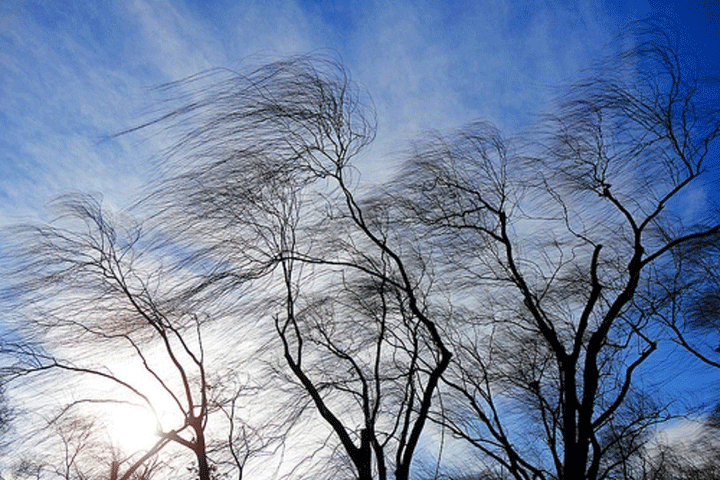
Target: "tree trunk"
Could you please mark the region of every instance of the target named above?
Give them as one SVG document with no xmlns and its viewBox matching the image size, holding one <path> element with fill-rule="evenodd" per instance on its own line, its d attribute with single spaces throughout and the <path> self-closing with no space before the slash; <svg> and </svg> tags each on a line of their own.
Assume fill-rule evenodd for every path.
<svg viewBox="0 0 720 480">
<path fill-rule="evenodd" d="M 578 410 L 576 368 L 572 358 L 562 364 L 564 383 L 564 393 L 565 399 L 563 407 L 563 442 L 564 451 L 563 466 L 563 471 L 559 472 L 559 478 L 563 480 L 584 480 L 587 452 L 583 452 L 581 447 L 584 442 L 579 441 L 577 419 L 576 415 Z"/>
<path fill-rule="evenodd" d="M 199 480 L 210 480 L 210 467 L 208 463 L 204 433 L 201 426 L 199 424 L 198 427 L 194 429 L 196 434 L 195 453 L 197 459 L 198 469 L 198 476 Z"/>
<path fill-rule="evenodd" d="M 408 480 L 409 476 L 409 465 L 403 464 L 401 464 L 396 468 L 395 472 L 395 476 L 396 480 Z"/>
<path fill-rule="evenodd" d="M 369 431 L 366 429 L 361 429 L 361 442 L 360 447 L 357 451 L 357 455 L 354 463 L 358 472 L 358 480 L 373 480 L 372 467 L 372 451 Z"/>
</svg>

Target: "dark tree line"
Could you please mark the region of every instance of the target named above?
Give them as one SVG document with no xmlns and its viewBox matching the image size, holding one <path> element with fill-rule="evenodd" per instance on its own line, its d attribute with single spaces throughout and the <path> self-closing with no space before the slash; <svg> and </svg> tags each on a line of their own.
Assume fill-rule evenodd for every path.
<svg viewBox="0 0 720 480">
<path fill-rule="evenodd" d="M 149 465 L 160 471 L 184 449 L 192 453 L 195 474 L 202 480 L 228 475 L 242 479 L 248 465 L 292 451 L 306 452 L 294 465 L 277 467 L 276 475 L 405 480 L 418 477 L 546 479 L 661 479 L 670 470 L 662 449 L 651 447 L 654 431 L 672 414 L 667 405 L 641 389 L 637 377 L 668 335 L 716 367 L 714 353 L 700 353 L 685 327 L 718 328 L 711 314 L 717 294 L 714 271 L 720 224 L 708 211 L 704 218 L 681 218 L 688 190 L 703 187 L 709 163 L 716 161 L 720 107 L 709 91 L 715 84 L 690 70 L 668 33 L 641 31 L 632 47 L 606 60 L 559 97 L 557 108 L 521 138 L 505 137 L 488 123 L 476 122 L 452 134 L 432 133 L 414 145 L 397 177 L 363 192 L 354 166 L 376 135 L 372 103 L 335 60 L 299 56 L 244 74 L 219 70 L 162 88 L 176 107 L 144 129 L 160 125 L 179 136 L 168 158 L 173 171 L 141 205 L 152 214 L 145 227 L 109 217 L 94 197 L 73 196 L 60 200 L 65 214 L 56 224 L 17 229 L 12 290 L 15 329 L 3 344 L 2 380 L 15 389 L 26 378 L 45 378 L 33 388 L 54 389 L 58 378 L 100 378 L 116 389 L 88 394 L 61 406 L 51 424 L 91 404 L 133 401 L 154 410 L 163 395 L 173 406 L 175 423 L 159 425 L 157 443 L 150 450 L 112 462 L 118 478 L 130 478 Z M 443 463 L 441 446 L 471 453 L 461 468 Z M 126 375 L 118 363 L 134 359 L 154 387 Z M 96 477 L 67 472 L 65 478 Z"/>
</svg>

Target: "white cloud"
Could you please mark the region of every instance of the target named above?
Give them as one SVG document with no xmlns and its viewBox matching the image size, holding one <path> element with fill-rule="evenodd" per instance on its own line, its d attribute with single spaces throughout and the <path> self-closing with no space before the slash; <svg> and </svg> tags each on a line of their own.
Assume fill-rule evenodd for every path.
<svg viewBox="0 0 720 480">
<path fill-rule="evenodd" d="M 509 131 L 531 110 L 539 108 L 545 87 L 577 70 L 609 34 L 598 11 L 582 5 L 567 7 L 565 2 L 534 2 L 522 8 L 503 0 L 479 2 L 451 2 L 441 5 L 431 2 L 349 2 L 330 6 L 289 1 L 222 3 L 204 7 L 195 4 L 164 1 L 135 0 L 108 4 L 53 8 L 29 3 L 5 4 L 0 31 L 4 47 L 0 56 L 0 74 L 8 80 L 0 83 L 3 157 L 0 161 L 2 195 L 0 199 L 0 219 L 34 212 L 49 198 L 69 190 L 101 190 L 121 205 L 130 204 L 139 184 L 148 176 L 148 159 L 160 149 L 159 137 L 146 142 L 122 138 L 98 147 L 100 137 L 126 129 L 149 107 L 148 87 L 220 66 L 238 69 L 289 54 L 328 49 L 341 55 L 355 80 L 368 89 L 377 107 L 380 131 L 371 161 L 362 167 L 366 179 L 381 180 L 378 170 L 387 173 L 388 160 L 405 148 L 407 141 L 429 128 L 448 129 L 479 117 L 488 118 Z M 85 136 L 83 143 L 73 136 Z"/>
<path fill-rule="evenodd" d="M 386 6 L 373 2 L 360 5 L 352 3 L 357 26 L 356 35 L 345 50 L 350 52 L 350 66 L 355 79 L 366 86 L 375 100 L 378 111 L 379 133 L 376 158 L 369 170 L 386 171 L 387 154 L 404 150 L 407 139 L 413 139 L 428 129 L 450 129 L 479 118 L 494 121 L 508 136 L 548 106 L 552 86 L 573 77 L 611 37 L 612 33 L 604 24 L 605 16 L 599 11 L 580 5 L 573 7 L 571 2 L 533 2 L 521 5 L 501 0 L 481 2 L 396 2 Z"/>
</svg>

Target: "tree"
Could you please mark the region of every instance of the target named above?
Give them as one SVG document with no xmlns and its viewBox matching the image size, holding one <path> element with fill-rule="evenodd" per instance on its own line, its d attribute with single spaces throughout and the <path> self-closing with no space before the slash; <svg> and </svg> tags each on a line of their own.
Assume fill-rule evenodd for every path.
<svg viewBox="0 0 720 480">
<path fill-rule="evenodd" d="M 239 289 L 258 293 L 259 301 L 248 302 L 248 311 L 264 317 L 264 325 L 274 325 L 286 370 L 278 368 L 282 381 L 296 384 L 315 411 L 329 427 L 357 479 L 387 478 L 390 470 L 398 480 L 409 478 L 411 465 L 440 380 L 451 358 L 434 319 L 429 316 L 424 304 L 426 267 L 408 251 L 401 253 L 397 239 L 380 210 L 370 212 L 355 198 L 351 161 L 375 137 L 372 116 L 341 66 L 329 59 L 300 57 L 268 65 L 247 76 L 215 71 L 223 77 L 163 119 L 186 129 L 174 151 L 181 154 L 187 171 L 170 179 L 157 193 L 163 234 L 182 241 L 184 265 L 213 272 L 191 288 L 193 298 L 237 297 Z M 187 90 L 192 82 L 175 85 Z"/>
<path fill-rule="evenodd" d="M 717 426 L 695 422 L 693 436 L 677 439 L 672 441 L 661 435 L 639 455 L 636 461 L 636 474 L 633 478 L 644 480 L 709 480 L 717 478 L 720 473 L 720 447 Z"/>
<path fill-rule="evenodd" d="M 219 70 L 164 87 L 176 108 L 142 128 L 158 125 L 180 134 L 168 160 L 172 173 L 142 205 L 151 210 L 152 249 L 146 249 L 136 227 L 119 236 L 93 200 L 70 200 L 69 209 L 89 224 L 89 233 L 43 226 L 26 246 L 20 271 L 45 311 L 29 329 L 46 346 L 65 329 L 78 329 L 97 345 L 126 343 L 172 401 L 181 417 L 177 429 L 161 432 L 158 447 L 173 441 L 193 451 L 201 479 L 210 478 L 207 420 L 214 407 L 231 432 L 218 447 L 241 476 L 253 437 L 266 449 L 250 423 L 235 423 L 240 390 L 231 388 L 214 401 L 233 374 L 265 379 L 256 392 L 276 423 L 261 423 L 290 446 L 300 435 L 320 437 L 320 446 L 290 468 L 290 477 L 325 451 L 334 467 L 327 475 L 347 474 L 360 479 L 410 479 L 425 434 L 441 430 L 478 452 L 477 472 L 488 478 L 543 479 L 630 478 L 655 424 L 667 418 L 664 406 L 637 387 L 635 378 L 657 349 L 660 322 L 686 292 L 683 282 L 667 282 L 668 274 L 680 275 L 672 252 L 720 234 L 718 222 L 703 226 L 678 220 L 684 193 L 700 182 L 720 128 L 717 104 L 704 101 L 706 84 L 690 76 L 668 35 L 645 32 L 631 50 L 625 50 L 561 98 L 558 110 L 522 141 L 505 138 L 490 124 L 477 122 L 452 135 L 429 135 L 417 144 L 398 177 L 386 185 L 361 193 L 352 163 L 375 137 L 371 105 L 335 60 L 319 57 L 296 57 L 262 67 L 247 75 Z M 155 399 L 107 370 L 58 361 L 53 354 L 31 352 L 27 361 L 6 371 L 14 376 L 40 370 L 59 370 L 99 376 L 121 386 L 149 405 Z M 181 381 L 170 385 L 152 366 L 146 348 L 155 337 Z M 208 349 L 205 332 L 215 324 L 222 336 Z M 220 367 L 222 381 L 210 381 L 208 365 Z M 247 343 L 223 349 L 229 336 Z"/>
<path fill-rule="evenodd" d="M 64 415 L 52 422 L 50 435 L 55 442 L 47 442 L 48 452 L 26 452 L 17 456 L 17 463 L 13 466 L 11 479 L 29 479 L 54 478 L 66 480 L 80 480 L 94 478 L 108 478 L 108 472 L 110 480 L 117 480 L 121 461 L 118 457 L 121 453 L 114 450 L 99 439 L 97 433 L 98 427 L 93 420 L 80 416 Z M 163 464 L 156 459 L 147 462 L 125 477 L 133 480 L 150 480 Z M 59 452 L 59 458 L 48 454 L 56 448 Z"/>
<path fill-rule="evenodd" d="M 9 428 L 12 416 L 12 411 L 10 408 L 3 388 L 0 388 L 0 449 L 6 443 L 5 435 Z"/>
<path fill-rule="evenodd" d="M 444 377 L 445 409 L 437 412 L 437 421 L 471 444 L 513 478 L 597 479 L 617 477 L 652 425 L 663 419 L 663 409 L 634 389 L 634 376 L 656 349 L 659 324 L 671 303 L 685 294 L 683 289 L 665 282 L 666 273 L 676 271 L 672 251 L 719 234 L 717 219 L 703 227 L 679 219 L 684 192 L 701 183 L 720 129 L 718 106 L 706 90 L 713 82 L 703 83 L 688 71 L 668 34 L 644 31 L 634 47 L 603 63 L 589 79 L 578 83 L 562 97 L 556 114 L 546 117 L 539 140 L 510 141 L 486 124 L 475 124 L 448 138 L 440 135 L 419 144 L 393 190 L 402 205 L 402 218 L 412 218 L 420 225 L 417 237 L 428 238 L 439 278 L 435 284 L 447 285 L 455 361 Z"/>
<path fill-rule="evenodd" d="M 182 298 L 173 294 L 160 257 L 152 257 L 141 235 L 141 227 L 126 218 L 120 228 L 95 198 L 84 196 L 68 196 L 58 202 L 62 215 L 58 221 L 67 225 L 24 226 L 15 231 L 16 246 L 13 295 L 18 316 L 17 328 L 2 344 L 4 359 L 1 377 L 6 385 L 31 377 L 40 382 L 32 385 L 37 395 L 51 397 L 62 381 L 74 394 L 48 422 L 52 427 L 69 415 L 92 414 L 86 407 L 111 405 L 96 412 L 99 422 L 105 421 L 117 406 L 132 405 L 134 414 L 149 409 L 156 424 L 156 442 L 146 451 L 120 453 L 126 457 L 117 460 L 119 480 L 135 478 L 140 469 L 170 444 L 176 444 L 191 451 L 195 458 L 200 480 L 209 480 L 212 467 L 208 452 L 220 450 L 207 439 L 208 420 L 212 413 L 223 410 L 230 423 L 230 442 L 244 440 L 232 427 L 238 420 L 232 407 L 239 397 L 239 390 L 230 398 L 221 395 L 215 384 L 227 379 L 226 365 L 209 372 L 201 332 L 208 322 L 205 312 L 188 309 Z M 79 476 L 79 462 L 87 444 L 98 444 L 97 433 L 90 442 L 88 435 L 94 428 L 61 430 L 65 453 L 63 478 Z M 173 273 L 174 282 L 184 281 L 178 271 Z M 110 469 L 109 460 L 107 465 L 93 468 Z M 230 452 L 237 460 L 238 450 Z M 74 442 L 79 434 L 83 442 Z"/>
<path fill-rule="evenodd" d="M 684 296 L 676 300 L 664 319 L 675 335 L 675 341 L 706 365 L 720 370 L 720 361 L 716 358 L 720 350 L 720 340 L 717 335 L 720 331 L 720 277 L 717 270 L 720 265 L 720 238 L 716 235 L 709 238 L 698 240 L 675 250 L 675 260 L 678 266 L 679 273 L 667 279 L 667 283 L 671 283 L 685 292 Z"/>
</svg>

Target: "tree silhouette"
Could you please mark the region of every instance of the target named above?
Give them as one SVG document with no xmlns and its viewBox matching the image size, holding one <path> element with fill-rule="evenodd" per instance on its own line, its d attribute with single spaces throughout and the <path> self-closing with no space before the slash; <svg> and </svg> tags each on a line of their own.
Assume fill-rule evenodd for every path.
<svg viewBox="0 0 720 480">
<path fill-rule="evenodd" d="M 709 226 L 699 226 L 678 217 L 684 192 L 701 183 L 720 127 L 717 102 L 708 100 L 707 86 L 686 69 L 668 34 L 644 31 L 634 47 L 605 62 L 589 78 L 576 84 L 561 98 L 558 112 L 546 117 L 537 143 L 507 140 L 487 124 L 475 124 L 450 137 L 437 136 L 420 143 L 393 190 L 407 214 L 421 225 L 417 236 L 431 239 L 441 283 L 449 286 L 455 361 L 444 378 L 448 398 L 436 420 L 489 457 L 514 478 L 596 479 L 613 477 L 656 422 L 663 420 L 663 407 L 634 389 L 635 372 L 656 350 L 661 321 L 685 292 L 681 286 L 666 282 L 666 274 L 678 271 L 671 252 L 686 245 L 717 238 L 720 231 L 716 218 Z"/>
<path fill-rule="evenodd" d="M 212 383 L 232 378 L 220 368 L 208 372 L 201 332 L 207 320 L 199 311 L 188 310 L 180 297 L 171 295 L 172 285 L 163 282 L 165 275 L 161 258 L 148 258 L 140 226 L 127 219 L 116 229 L 115 222 L 122 223 L 102 209 L 97 199 L 86 196 L 67 196 L 56 203 L 62 214 L 56 225 L 19 227 L 15 232 L 17 243 L 14 274 L 15 286 L 13 293 L 19 316 L 17 328 L 1 346 L 5 361 L 1 372 L 4 383 L 10 384 L 32 377 L 37 379 L 37 395 L 50 396 L 63 381 L 78 391 L 49 422 L 52 426 L 81 407 L 96 405 L 129 405 L 152 411 L 156 423 L 156 442 L 147 451 L 127 452 L 118 461 L 117 479 L 136 478 L 139 469 L 146 469 L 149 460 L 172 442 L 193 452 L 201 480 L 209 480 L 211 466 L 208 454 L 212 447 L 205 435 L 209 416 L 237 400 L 238 392 L 231 398 L 216 393 Z M 61 437 L 66 450 L 65 477 L 71 477 L 70 466 L 77 469 L 77 458 L 90 440 L 72 443 L 64 433 Z M 170 428 L 162 428 L 160 406 L 169 415 Z M 226 416 L 235 422 L 234 411 L 225 409 Z M 66 433 L 75 438 L 79 431 L 73 427 Z M 241 439 L 231 432 L 233 442 Z"/>
<path fill-rule="evenodd" d="M 44 226 L 20 230 L 16 292 L 22 300 L 16 339 L 4 347 L 17 361 L 2 370 L 7 379 L 56 370 L 107 380 L 152 409 L 158 400 L 104 362 L 100 349 L 127 347 L 179 415 L 175 428 L 160 431 L 156 446 L 127 463 L 125 479 L 169 443 L 191 450 L 200 479 L 235 471 L 241 479 L 251 454 L 295 447 L 306 455 L 279 475 L 339 476 L 409 480 L 416 458 L 438 456 L 435 477 L 458 468 L 445 464 L 430 435 L 450 433 L 454 444 L 476 452 L 478 462 L 456 478 L 561 479 L 643 478 L 642 456 L 656 425 L 667 418 L 666 406 L 640 389 L 635 379 L 654 353 L 666 325 L 671 325 L 693 284 L 677 254 L 686 247 L 717 241 L 720 225 L 679 218 L 686 191 L 701 185 L 720 130 L 720 108 L 707 92 L 714 82 L 697 78 L 686 66 L 669 34 L 647 30 L 559 97 L 558 108 L 521 139 L 505 138 L 490 123 L 476 122 L 452 134 L 429 133 L 413 147 L 398 176 L 386 184 L 362 192 L 353 164 L 373 141 L 376 127 L 370 101 L 336 61 L 323 57 L 293 57 L 244 74 L 220 69 L 162 87 L 172 105 L 166 115 L 138 129 L 161 127 L 179 135 L 167 158 L 169 174 L 141 204 L 151 211 L 148 236 L 136 225 L 111 221 L 92 197 L 68 197 L 61 203 L 84 227 Z M 240 414 L 247 383 L 264 413 L 251 419 Z M 224 434 L 210 442 L 210 416 L 223 419 Z M 154 363 L 151 346 L 169 363 L 172 381 Z M 299 438 L 319 438 L 319 447 L 300 445 Z M 73 332 L 74 344 L 62 345 L 65 332 Z"/>
<path fill-rule="evenodd" d="M 262 292 L 247 310 L 265 313 L 266 325 L 274 325 L 285 365 L 284 380 L 296 383 L 320 417 L 328 424 L 358 479 L 387 478 L 389 469 L 397 479 L 406 479 L 440 379 L 451 358 L 435 322 L 423 306 L 425 267 L 417 259 L 400 254 L 393 233 L 379 213 L 366 211 L 353 192 L 353 169 L 350 162 L 374 137 L 373 113 L 361 103 L 361 96 L 339 64 L 327 59 L 299 57 L 266 66 L 246 76 L 216 71 L 224 77 L 163 120 L 188 129 L 175 149 L 189 165 L 186 172 L 169 180 L 153 197 L 159 200 L 163 235 L 184 240 L 185 266 L 208 268 L 213 274 L 191 288 L 194 299 L 235 294 L 239 288 Z"/>
</svg>

